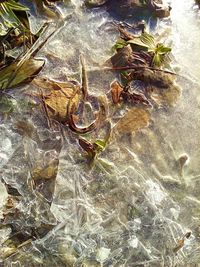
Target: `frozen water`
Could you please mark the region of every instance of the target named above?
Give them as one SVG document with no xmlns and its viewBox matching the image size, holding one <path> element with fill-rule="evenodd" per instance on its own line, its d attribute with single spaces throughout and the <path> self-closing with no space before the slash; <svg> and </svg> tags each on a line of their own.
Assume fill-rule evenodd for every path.
<svg viewBox="0 0 200 267">
<path fill-rule="evenodd" d="M 199 104 L 200 98 L 199 89 L 199 65 L 198 61 L 200 50 L 199 23 L 196 11 L 191 9 L 192 1 L 174 1 L 172 3 L 173 10 L 171 20 L 165 20 L 158 24 L 158 32 L 168 27 L 172 29 L 167 41 L 172 41 L 173 53 L 177 64 L 181 67 L 180 74 L 186 76 L 178 79 L 182 89 L 182 94 L 176 106 L 165 109 L 157 109 L 153 111 L 151 125 L 133 136 L 122 140 L 113 139 L 93 169 L 89 169 L 81 153 L 76 139 L 67 130 L 63 138 L 59 131 L 46 130 L 47 123 L 45 116 L 38 112 L 27 109 L 16 112 L 0 126 L 1 135 L 0 142 L 0 163 L 3 182 L 17 189 L 22 197 L 18 204 L 18 215 L 9 217 L 8 222 L 16 227 L 17 231 L 25 232 L 30 238 L 32 231 L 35 236 L 31 244 L 23 247 L 4 261 L 6 267 L 15 266 L 46 266 L 50 267 L 75 266 L 112 266 L 189 267 L 198 266 L 200 259 L 199 247 L 200 185 L 200 171 Z M 89 91 L 98 95 L 107 92 L 116 74 L 96 70 L 112 55 L 111 48 L 118 37 L 116 31 L 111 31 L 108 23 L 111 19 L 105 11 L 85 12 L 80 7 L 82 1 L 72 1 L 76 6 L 71 17 L 68 17 L 63 25 L 40 52 L 40 56 L 47 57 L 47 64 L 41 74 L 61 80 L 76 79 L 80 82 L 80 72 L 79 55 L 84 54 L 89 78 Z M 43 182 L 36 180 L 35 184 L 31 183 L 35 173 L 55 160 L 59 161 L 56 180 Z M 188 231 L 192 231 L 191 238 L 185 241 L 185 245 L 176 255 L 173 251 L 178 242 Z M 31 134 L 23 134 L 14 124 L 20 120 L 26 121 L 31 130 Z M 29 85 L 20 92 L 12 92 L 18 101 L 27 97 L 25 92 L 35 90 L 34 85 Z M 7 196 L 4 185 L 0 184 L 1 204 Z M 180 170 L 180 159 L 184 154 L 190 159 Z M 7 228 L 2 233 L 4 239 L 8 234 Z M 43 229 L 44 225 L 48 225 L 48 229 Z"/>
</svg>

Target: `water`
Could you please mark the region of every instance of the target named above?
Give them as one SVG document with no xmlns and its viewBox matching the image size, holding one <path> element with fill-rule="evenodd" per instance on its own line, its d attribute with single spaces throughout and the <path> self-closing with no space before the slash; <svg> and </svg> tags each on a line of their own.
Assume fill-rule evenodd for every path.
<svg viewBox="0 0 200 267">
<path fill-rule="evenodd" d="M 18 249 L 17 253 L 3 260 L 2 266 L 59 266 L 106 266 L 197 267 L 200 261 L 199 244 L 199 222 L 200 144 L 199 131 L 200 127 L 199 62 L 200 47 L 198 10 L 193 7 L 193 1 L 172 0 L 172 17 L 159 22 L 155 31 L 163 32 L 167 28 L 166 42 L 172 43 L 174 68 L 178 66 L 180 76 L 177 81 L 181 87 L 181 94 L 177 96 L 177 101 L 170 106 L 154 109 L 150 126 L 141 130 L 129 138 L 113 138 L 109 145 L 94 168 L 90 170 L 83 159 L 75 137 L 67 130 L 63 139 L 59 131 L 53 132 L 44 128 L 46 121 L 43 115 L 27 107 L 25 110 L 18 109 L 1 125 L 1 136 L 4 136 L 0 153 L 1 174 L 5 182 L 17 188 L 22 197 L 17 205 L 19 215 L 8 217 L 8 222 L 13 223 L 18 231 L 25 231 L 27 235 L 32 231 L 37 235 L 33 242 Z M 80 53 L 84 54 L 89 72 L 89 90 L 97 95 L 108 92 L 110 83 L 117 77 L 114 72 L 90 71 L 99 68 L 112 55 L 111 48 L 117 38 L 117 33 L 109 29 L 108 23 L 111 19 L 105 11 L 95 11 L 95 13 L 83 13 L 76 1 L 75 13 L 51 40 L 39 54 L 47 58 L 48 63 L 41 74 L 53 78 L 65 80 L 67 76 L 80 81 L 79 73 L 80 69 L 79 60 Z M 48 183 L 38 183 L 36 189 L 31 181 L 35 168 L 41 167 L 59 158 L 57 177 Z M 35 127 L 31 135 L 22 135 L 16 127 L 16 121 L 34 122 Z M 28 85 L 20 92 L 15 90 L 12 95 L 19 101 L 24 98 L 29 99 L 25 92 L 35 90 L 34 85 Z M 185 241 L 184 246 L 176 255 L 173 251 L 178 242 L 188 231 L 192 232 L 191 237 Z M 180 163 L 183 158 L 188 159 L 181 170 Z M 0 259 L 3 258 L 4 247 L 0 251 Z M 10 232 L 6 228 L 4 236 Z M 49 230 L 43 228 L 48 224 Z"/>
</svg>

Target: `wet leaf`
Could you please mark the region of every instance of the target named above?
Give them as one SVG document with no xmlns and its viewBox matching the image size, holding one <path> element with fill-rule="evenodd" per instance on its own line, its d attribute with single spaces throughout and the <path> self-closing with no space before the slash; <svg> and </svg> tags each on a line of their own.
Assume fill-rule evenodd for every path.
<svg viewBox="0 0 200 267">
<path fill-rule="evenodd" d="M 191 234 L 191 232 L 187 232 L 183 237 L 184 238 L 182 238 L 179 240 L 178 240 L 177 244 L 173 250 L 174 253 L 177 253 L 184 245 L 185 239 L 186 239 L 190 238 Z"/>
<path fill-rule="evenodd" d="M 132 65 L 134 59 L 132 54 L 133 52 L 130 45 L 128 45 L 119 50 L 116 54 L 111 57 L 111 62 L 114 67 L 122 67 Z"/>
<path fill-rule="evenodd" d="M 177 253 L 184 245 L 184 239 L 180 239 L 177 244 L 177 245 L 173 250 L 174 253 Z"/>
<path fill-rule="evenodd" d="M 93 144 L 86 140 L 87 139 L 79 138 L 79 144 L 82 148 L 82 149 L 88 153 L 92 152 L 93 150 Z"/>
<path fill-rule="evenodd" d="M 34 180 L 43 179 L 49 180 L 50 179 L 55 179 L 57 174 L 58 164 L 58 160 L 55 160 L 53 161 L 49 164 L 43 168 L 41 167 L 39 167 L 33 170 L 32 175 Z"/>
<path fill-rule="evenodd" d="M 89 160 L 93 161 L 96 156 L 97 153 L 96 152 L 93 144 L 85 139 L 81 138 L 79 138 L 79 144 L 83 150 L 87 153 L 87 156 Z"/>
<path fill-rule="evenodd" d="M 169 47 L 167 47 L 162 44 L 157 44 L 155 48 L 152 49 L 152 51 L 154 54 L 152 61 L 152 66 L 159 67 L 167 61 L 169 59 L 165 56 L 167 56 L 167 54 L 171 52 L 171 48 Z"/>
<path fill-rule="evenodd" d="M 32 82 L 32 84 L 42 89 L 48 89 L 49 91 L 54 90 L 62 90 L 62 88 L 65 92 L 65 94 L 69 94 L 69 96 L 71 95 L 74 90 L 74 88 L 77 86 L 74 83 L 70 82 L 62 82 L 47 78 L 48 77 L 44 77 L 40 76 L 41 77 L 36 77 Z"/>
<path fill-rule="evenodd" d="M 114 128 L 116 131 L 123 134 L 124 133 L 128 133 L 135 132 L 141 129 L 142 128 L 146 127 L 149 125 L 150 117 L 150 112 L 147 110 L 140 108 L 133 108 L 128 111 L 123 118 L 120 119 Z"/>
<path fill-rule="evenodd" d="M 112 81 L 111 88 L 111 92 L 113 103 L 115 104 L 119 103 L 121 94 L 123 90 L 123 87 L 118 83 L 120 82 L 115 81 L 113 83 Z"/>
<path fill-rule="evenodd" d="M 154 100 L 153 101 L 159 106 L 174 106 L 177 102 L 181 94 L 181 88 L 175 84 L 170 84 L 168 88 L 164 89 L 157 88 L 155 87 L 151 88 L 150 98 Z"/>
<path fill-rule="evenodd" d="M 134 51 L 138 51 L 142 50 L 144 51 L 148 51 L 149 48 L 147 44 L 146 46 L 146 44 L 142 42 L 140 38 L 136 38 L 131 40 L 130 39 L 127 43 L 127 44 L 131 44 L 131 45 Z"/>
<path fill-rule="evenodd" d="M 5 96 L 4 96 L 0 98 L 0 113 L 4 114 L 8 114 L 12 112 L 14 109 L 14 104 L 12 100 Z"/>
<path fill-rule="evenodd" d="M 34 126 L 30 121 L 26 120 L 19 120 L 15 123 L 14 124 L 15 129 L 16 127 L 17 132 L 23 136 L 28 136 L 26 137 L 32 138 L 33 134 L 36 132 L 36 128 Z"/>
<path fill-rule="evenodd" d="M 8 66 L 0 70 L 0 89 L 6 89 L 14 87 L 24 82 L 26 82 L 30 80 L 30 79 L 34 77 L 34 75 L 38 74 L 44 65 L 45 61 L 41 59 L 28 59 L 22 63 L 20 62 L 14 62 Z"/>
<path fill-rule="evenodd" d="M 33 169 L 31 173 L 33 186 L 37 192 L 41 194 L 50 204 L 52 201 L 55 188 L 55 184 L 58 170 L 59 159 L 55 159 L 45 164 L 45 166 L 40 166 L 42 165 L 37 166 Z"/>
<path fill-rule="evenodd" d="M 119 39 L 115 44 L 113 47 L 113 49 L 114 51 L 122 48 L 127 45 L 127 42 L 125 40 L 121 39 Z"/>
<path fill-rule="evenodd" d="M 24 26 L 19 18 L 16 14 L 15 11 L 28 11 L 29 9 L 25 6 L 21 4 L 14 1 L 14 0 L 11 0 L 7 1 L 0 1 L 0 28 L 3 28 L 3 31 L 0 30 L 0 35 L 4 35 L 9 29 L 18 27 L 23 29 L 24 27 Z"/>
<path fill-rule="evenodd" d="M 60 14 L 54 5 L 54 10 L 53 10 L 46 5 L 45 6 L 44 1 L 38 0 L 34 0 L 35 6 L 36 4 L 37 12 L 41 15 L 51 19 L 54 19 L 60 15 Z"/>
<path fill-rule="evenodd" d="M 136 92 L 131 93 L 128 91 L 123 91 L 121 94 L 122 97 L 124 102 L 125 102 L 135 105 L 140 105 L 151 106 L 151 104 L 145 96 L 146 95 L 140 94 L 134 93 Z"/>
<path fill-rule="evenodd" d="M 107 142 L 103 140 L 96 140 L 94 143 L 95 147 L 96 145 L 97 150 L 100 150 L 101 151 L 105 149 Z"/>
<path fill-rule="evenodd" d="M 69 100 L 73 98 L 74 103 L 78 103 L 80 98 L 80 94 L 78 93 L 73 93 L 77 90 L 76 89 L 75 85 L 69 82 L 65 83 L 58 82 L 48 79 L 41 78 L 34 81 L 34 84 L 44 89 L 48 89 L 48 92 L 47 90 L 43 92 L 43 100 L 48 110 L 48 113 L 50 117 L 61 122 L 66 122 L 67 120 L 67 108 Z"/>
</svg>

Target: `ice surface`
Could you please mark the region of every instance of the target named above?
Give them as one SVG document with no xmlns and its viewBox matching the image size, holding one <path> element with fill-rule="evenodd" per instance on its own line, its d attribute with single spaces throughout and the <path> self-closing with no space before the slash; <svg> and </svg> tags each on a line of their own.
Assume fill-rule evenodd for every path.
<svg viewBox="0 0 200 267">
<path fill-rule="evenodd" d="M 108 147 L 102 154 L 100 159 L 92 169 L 88 168 L 76 140 L 72 134 L 64 128 L 64 136 L 58 131 L 47 130 L 46 116 L 29 108 L 15 110 L 0 126 L 0 161 L 1 171 L 0 198 L 2 207 L 7 194 L 3 182 L 18 190 L 21 197 L 17 204 L 17 214 L 7 216 L 7 224 L 18 232 L 25 232 L 32 242 L 24 245 L 15 253 L 5 259 L 0 258 L 4 267 L 17 266 L 46 266 L 50 267 L 75 266 L 110 266 L 196 267 L 200 260 L 199 246 L 200 186 L 200 139 L 199 135 L 200 121 L 200 104 L 198 63 L 200 43 L 198 36 L 199 22 L 196 18 L 196 11 L 191 9 L 192 1 L 179 1 L 173 0 L 172 22 L 165 20 L 157 26 L 163 29 L 172 25 L 172 36 L 167 37 L 169 42 L 176 35 L 181 41 L 175 40 L 172 45 L 174 56 L 181 68 L 180 74 L 185 75 L 188 68 L 187 78 L 180 77 L 178 81 L 182 88 L 182 94 L 176 106 L 164 109 L 157 109 L 152 112 L 152 121 L 150 127 L 142 130 L 131 137 L 122 139 L 113 138 Z M 89 77 L 89 91 L 98 95 L 107 92 L 112 81 L 116 78 L 114 73 L 96 70 L 112 55 L 111 48 L 118 37 L 116 31 L 110 31 L 109 23 L 111 19 L 105 11 L 99 10 L 92 12 L 83 11 L 80 7 L 81 1 L 72 1 L 77 4 L 73 11 L 70 6 L 70 12 L 74 12 L 40 52 L 40 56 L 47 57 L 47 64 L 41 74 L 64 81 L 68 79 L 76 79 L 80 84 L 80 67 L 79 60 L 80 54 L 84 55 Z M 59 161 L 56 179 L 41 182 L 36 176 L 39 170 L 51 164 L 55 159 Z M 28 98 L 25 91 L 35 92 L 35 87 L 31 84 L 23 88 L 22 92 L 11 92 L 18 101 Z M 177 242 L 189 231 L 193 231 L 190 239 L 186 240 L 183 248 L 177 254 L 173 252 Z M 16 126 L 17 121 L 25 121 L 30 132 Z M 187 155 L 189 159 L 181 170 L 180 161 L 181 155 Z M 1 228 L 1 232 L 4 240 L 12 228 Z M 8 246 L 3 243 L 0 253 Z M 193 53 L 196 60 L 190 60 Z M 188 16 L 188 4 L 191 11 Z M 195 52 L 191 52 L 193 44 Z M 43 226 L 48 224 L 48 229 Z"/>
</svg>

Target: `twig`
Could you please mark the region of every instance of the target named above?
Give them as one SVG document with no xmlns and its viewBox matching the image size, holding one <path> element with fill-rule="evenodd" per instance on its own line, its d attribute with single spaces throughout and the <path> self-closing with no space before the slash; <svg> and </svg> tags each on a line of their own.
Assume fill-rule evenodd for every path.
<svg viewBox="0 0 200 267">
<path fill-rule="evenodd" d="M 86 100 L 88 96 L 88 80 L 87 73 L 85 65 L 85 61 L 83 56 L 81 53 L 80 57 L 81 69 L 81 87 L 83 95 L 83 99 Z"/>
</svg>

